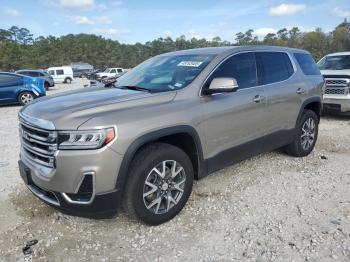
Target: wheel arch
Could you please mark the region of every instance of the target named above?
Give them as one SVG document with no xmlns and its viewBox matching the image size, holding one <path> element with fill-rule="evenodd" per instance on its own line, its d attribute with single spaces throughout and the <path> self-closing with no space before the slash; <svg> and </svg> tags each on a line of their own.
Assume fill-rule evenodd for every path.
<svg viewBox="0 0 350 262">
<path fill-rule="evenodd" d="M 35 98 L 35 95 L 33 91 L 31 90 L 24 89 L 20 89 L 20 91 L 19 89 L 16 95 L 16 100 L 19 101 L 19 98 L 21 94 L 26 93 L 31 93 Z"/>
<path fill-rule="evenodd" d="M 187 153 L 190 158 L 193 165 L 194 170 L 195 174 L 195 180 L 201 177 L 206 173 L 205 163 L 203 159 L 203 153 L 200 139 L 198 134 L 196 130 L 191 126 L 185 125 L 181 125 L 162 129 L 148 133 L 139 137 L 132 142 L 124 155 L 118 174 L 116 184 L 116 188 L 119 191 L 123 191 L 126 183 L 128 171 L 130 167 L 130 165 L 136 154 L 139 150 L 152 143 L 159 142 L 167 143 L 178 147 Z"/>
<path fill-rule="evenodd" d="M 65 84 L 67 81 L 68 80 L 73 81 L 73 80 L 70 76 L 66 76 L 68 77 L 65 77 L 64 82 Z"/>
<path fill-rule="evenodd" d="M 301 117 L 304 110 L 307 109 L 314 111 L 318 117 L 318 120 L 320 120 L 322 109 L 322 101 L 320 97 L 312 97 L 305 100 L 302 105 L 297 119 L 296 125 L 297 125 Z"/>
</svg>

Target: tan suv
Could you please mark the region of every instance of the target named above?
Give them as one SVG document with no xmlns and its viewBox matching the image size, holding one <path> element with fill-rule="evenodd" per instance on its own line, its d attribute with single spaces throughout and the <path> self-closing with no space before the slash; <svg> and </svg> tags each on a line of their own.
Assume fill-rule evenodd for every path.
<svg viewBox="0 0 350 262">
<path fill-rule="evenodd" d="M 65 212 L 83 216 L 104 217 L 114 215 L 120 203 L 130 215 L 150 224 L 159 224 L 169 220 L 179 213 L 189 198 L 194 180 L 241 160 L 262 152 L 284 147 L 289 154 L 299 157 L 308 155 L 313 149 L 317 139 L 319 118 L 322 107 L 323 78 L 309 53 L 302 50 L 261 46 L 246 47 L 227 47 L 186 50 L 159 55 L 144 62 L 121 77 L 114 88 L 87 88 L 40 99 L 23 108 L 19 114 L 21 135 L 20 172 L 29 189 L 44 202 Z"/>
</svg>

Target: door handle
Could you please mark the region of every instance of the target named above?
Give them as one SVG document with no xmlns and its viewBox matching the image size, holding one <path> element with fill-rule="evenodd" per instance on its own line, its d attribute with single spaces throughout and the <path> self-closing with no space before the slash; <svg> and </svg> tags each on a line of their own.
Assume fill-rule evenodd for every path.
<svg viewBox="0 0 350 262">
<path fill-rule="evenodd" d="M 298 88 L 296 92 L 298 94 L 305 94 L 306 92 L 306 90 L 301 88 Z"/>
<path fill-rule="evenodd" d="M 256 95 L 253 99 L 253 100 L 255 103 L 259 103 L 263 101 L 264 99 L 264 97 L 260 95 Z"/>
</svg>

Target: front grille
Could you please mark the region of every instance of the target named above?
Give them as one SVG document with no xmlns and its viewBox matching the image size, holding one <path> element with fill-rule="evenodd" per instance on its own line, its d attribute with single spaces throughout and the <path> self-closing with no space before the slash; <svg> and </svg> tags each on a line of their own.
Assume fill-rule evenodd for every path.
<svg viewBox="0 0 350 262">
<path fill-rule="evenodd" d="M 347 80 L 345 79 L 327 79 L 326 81 L 326 85 L 329 86 L 346 86 L 347 84 Z"/>
<path fill-rule="evenodd" d="M 20 134 L 22 147 L 27 156 L 33 161 L 41 165 L 52 168 L 55 168 L 55 154 L 57 150 L 57 134 L 55 131 L 51 131 L 35 127 L 27 123 L 20 121 Z"/>
<path fill-rule="evenodd" d="M 326 88 L 325 89 L 325 94 L 334 95 L 347 95 L 349 92 L 349 87 L 350 79 L 329 78 L 328 78 L 326 78 L 325 81 Z"/>
</svg>

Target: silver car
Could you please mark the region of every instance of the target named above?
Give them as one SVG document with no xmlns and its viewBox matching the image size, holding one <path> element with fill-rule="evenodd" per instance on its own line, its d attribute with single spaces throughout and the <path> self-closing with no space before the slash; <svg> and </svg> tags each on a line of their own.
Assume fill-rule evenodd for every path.
<svg viewBox="0 0 350 262">
<path fill-rule="evenodd" d="M 104 217 L 114 215 L 121 204 L 129 215 L 146 223 L 155 225 L 168 221 L 180 212 L 190 196 L 194 179 L 200 179 L 217 170 L 262 152 L 283 148 L 288 154 L 298 157 L 307 156 L 313 149 L 317 139 L 322 100 L 323 79 L 310 54 L 304 50 L 261 46 L 229 47 L 194 49 L 163 54 L 149 59 L 119 78 L 114 88 L 87 88 L 40 99 L 23 108 L 19 114 L 21 137 L 21 146 L 19 166 L 21 175 L 30 191 L 44 202 L 67 213 L 83 216 Z"/>
</svg>

